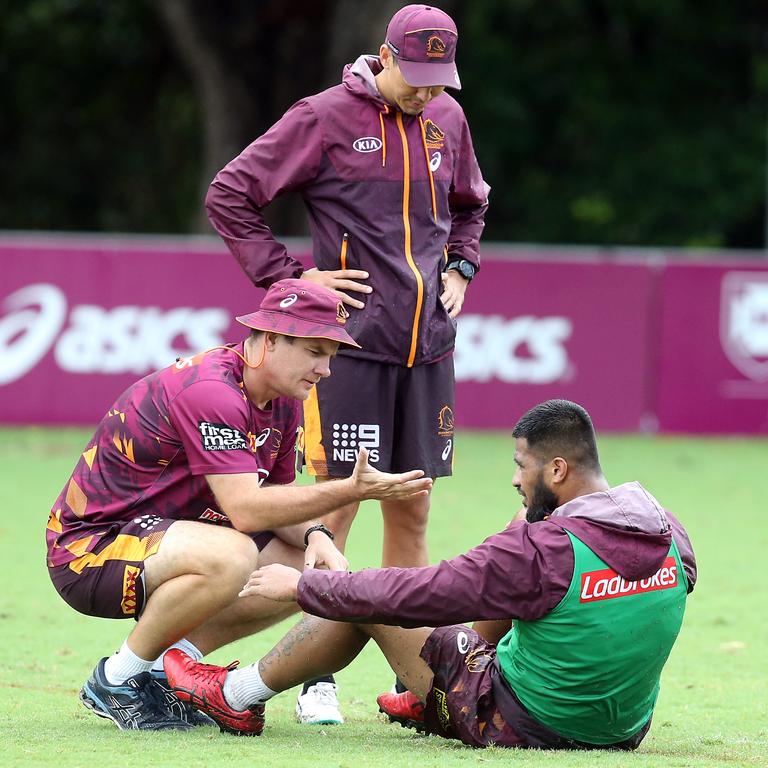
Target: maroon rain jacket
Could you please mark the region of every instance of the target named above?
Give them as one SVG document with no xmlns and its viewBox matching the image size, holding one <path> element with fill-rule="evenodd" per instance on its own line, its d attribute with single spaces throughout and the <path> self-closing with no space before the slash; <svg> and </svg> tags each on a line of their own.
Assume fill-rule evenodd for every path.
<svg viewBox="0 0 768 768">
<path fill-rule="evenodd" d="M 350 573 L 316 570 L 304 571 L 298 585 L 298 603 L 305 612 L 338 621 L 359 621 L 412 627 L 449 625 L 484 619 L 520 619 L 534 622 L 553 610 L 565 596 L 573 577 L 574 561 L 573 549 L 566 531 L 571 531 L 614 570 L 628 580 L 648 578 L 661 567 L 675 538 L 690 593 L 697 579 L 696 560 L 686 530 L 639 483 L 633 482 L 576 498 L 560 506 L 548 519 L 534 523 L 514 522 L 465 554 L 429 567 L 373 569 Z M 585 748 L 591 746 L 569 741 L 534 719 L 519 701 L 493 659 L 491 673 L 494 700 L 505 721 L 520 735 L 526 746 L 545 748 Z M 615 747 L 634 750 L 650 727 L 650 719 L 636 734 Z"/>
<path fill-rule="evenodd" d="M 696 580 L 696 563 L 691 543 L 683 526 L 636 481 L 576 498 L 558 508 L 548 519 L 535 523 L 515 522 L 466 553 L 430 567 L 369 569 L 352 573 L 318 570 L 305 570 L 298 585 L 298 603 L 305 612 L 334 620 L 389 624 L 407 627 L 448 625 L 486 619 L 518 619 L 533 621 L 552 611 L 564 597 L 573 577 L 574 555 L 566 530 L 571 531 L 614 570 L 630 581 L 648 577 L 661 568 L 674 536 L 691 592 Z"/>
<path fill-rule="evenodd" d="M 388 105 L 378 93 L 373 76 L 382 69 L 378 58 L 363 56 L 345 68 L 342 83 L 298 102 L 274 125 L 217 174 L 205 201 L 211 222 L 255 286 L 266 287 L 279 279 L 300 276 L 303 268 L 273 236 L 260 211 L 283 192 L 298 191 L 307 206 L 313 243 L 313 261 L 320 270 L 357 269 L 368 271 L 373 293 L 365 297 L 365 309 L 352 309 L 346 328 L 364 349 L 339 351 L 373 360 L 409 366 L 437 361 L 453 349 L 456 326 L 440 302 L 441 274 L 447 259 L 464 258 L 479 268 L 479 239 L 483 228 L 489 190 L 478 167 L 467 122 L 459 104 L 445 92 L 429 102 L 421 116 L 409 116 Z"/>
</svg>

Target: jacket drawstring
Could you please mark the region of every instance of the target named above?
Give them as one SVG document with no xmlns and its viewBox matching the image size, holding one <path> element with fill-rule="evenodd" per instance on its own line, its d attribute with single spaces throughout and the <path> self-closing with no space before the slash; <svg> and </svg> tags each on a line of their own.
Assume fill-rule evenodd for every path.
<svg viewBox="0 0 768 768">
<path fill-rule="evenodd" d="M 431 168 L 429 154 L 426 141 L 426 129 L 422 117 L 419 115 L 419 120 L 424 151 L 427 169 L 430 185 L 433 217 L 436 222 L 437 220 L 437 215 L 436 196 L 433 173 Z"/>
<path fill-rule="evenodd" d="M 380 125 L 381 136 L 382 146 L 382 167 L 385 167 L 386 163 L 386 136 L 383 116 L 389 112 L 389 108 L 385 106 L 383 111 L 379 111 Z"/>
</svg>

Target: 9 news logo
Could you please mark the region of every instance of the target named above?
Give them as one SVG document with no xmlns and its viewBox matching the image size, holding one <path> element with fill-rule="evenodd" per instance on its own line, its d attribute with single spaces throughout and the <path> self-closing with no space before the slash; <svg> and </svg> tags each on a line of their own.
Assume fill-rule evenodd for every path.
<svg viewBox="0 0 768 768">
<path fill-rule="evenodd" d="M 380 457 L 378 449 L 380 445 L 380 428 L 378 424 L 358 424 L 336 423 L 333 426 L 332 440 L 333 454 L 334 461 L 348 462 L 355 463 L 359 448 L 367 448 L 369 455 L 369 462 L 374 463 L 378 462 Z"/>
</svg>

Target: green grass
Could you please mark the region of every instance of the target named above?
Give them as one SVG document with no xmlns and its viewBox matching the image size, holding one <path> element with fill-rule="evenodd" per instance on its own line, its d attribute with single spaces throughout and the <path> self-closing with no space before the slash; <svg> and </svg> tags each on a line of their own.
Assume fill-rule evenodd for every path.
<svg viewBox="0 0 768 768">
<path fill-rule="evenodd" d="M 392 676 L 377 649 L 371 647 L 338 677 L 347 724 L 341 727 L 307 728 L 292 722 L 293 693 L 282 694 L 269 704 L 266 733 L 259 739 L 238 739 L 207 728 L 184 734 L 123 733 L 85 711 L 75 693 L 100 657 L 119 647 L 131 623 L 93 619 L 76 614 L 55 594 L 45 571 L 44 528 L 49 509 L 89 436 L 82 430 L 42 429 L 0 429 L 0 586 L 0 766 L 94 767 L 99 766 L 279 766 L 320 765 L 324 768 L 367 766 L 433 766 L 515 764 L 565 767 L 760 766 L 768 765 L 768 602 L 765 584 L 768 538 L 761 482 L 768 466 L 768 440 L 654 438 L 633 436 L 606 436 L 601 439 L 602 462 L 612 485 L 636 478 L 686 523 L 697 551 L 701 578 L 689 602 L 683 630 L 666 668 L 653 728 L 639 750 L 634 754 L 517 752 L 495 749 L 480 751 L 383 724 L 375 713 L 375 695 L 391 686 Z M 436 484 L 430 532 L 432 559 L 456 555 L 502 527 L 520 507 L 512 485 L 511 440 L 504 435 L 460 434 L 455 477 Z M 363 505 L 347 551 L 355 568 L 378 564 L 381 525 L 376 505 Z M 212 654 L 213 661 L 254 660 L 274 643 L 288 623 Z"/>
</svg>

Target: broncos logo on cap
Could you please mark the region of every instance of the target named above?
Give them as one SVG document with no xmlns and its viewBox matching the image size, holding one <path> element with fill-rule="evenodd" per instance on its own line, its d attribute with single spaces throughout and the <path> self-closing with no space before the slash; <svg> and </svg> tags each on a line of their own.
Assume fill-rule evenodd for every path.
<svg viewBox="0 0 768 768">
<path fill-rule="evenodd" d="M 431 35 L 427 41 L 427 56 L 431 58 L 433 57 L 440 58 L 446 55 L 446 44 L 438 35 Z"/>
<path fill-rule="evenodd" d="M 338 302 L 337 307 L 337 312 L 336 319 L 339 324 L 345 324 L 349 314 L 342 304 L 342 302 Z"/>
<path fill-rule="evenodd" d="M 443 131 L 430 119 L 426 119 L 424 123 L 425 139 L 428 149 L 441 149 L 444 147 L 445 135 Z"/>
</svg>

